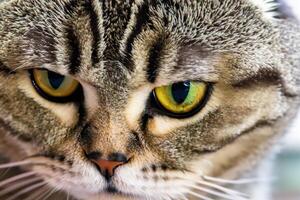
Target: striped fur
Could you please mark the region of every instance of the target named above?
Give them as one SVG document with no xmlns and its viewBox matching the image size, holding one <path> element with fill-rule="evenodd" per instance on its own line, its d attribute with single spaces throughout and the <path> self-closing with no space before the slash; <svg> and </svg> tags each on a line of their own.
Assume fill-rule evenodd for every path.
<svg viewBox="0 0 300 200">
<path fill-rule="evenodd" d="M 0 6 L 0 154 L 13 161 L 28 160 L 33 163 L 25 170 L 34 171 L 52 187 L 57 187 L 79 199 L 185 199 L 199 199 L 201 195 L 217 199 L 234 194 L 217 195 L 205 190 L 194 195 L 192 186 L 199 187 L 199 181 L 205 181 L 202 175 L 230 179 L 237 179 L 255 176 L 260 161 L 273 151 L 272 147 L 289 126 L 289 122 L 294 116 L 299 103 L 300 71 L 300 35 L 299 26 L 290 18 L 278 19 L 267 17 L 265 11 L 252 0 L 96 0 L 4 0 Z M 152 108 L 149 96 L 153 88 L 186 80 L 205 81 L 213 85 L 211 97 L 204 108 L 192 117 L 184 119 L 176 119 L 162 115 Z M 42 68 L 75 78 L 82 84 L 84 98 L 80 102 L 61 104 L 49 101 L 40 96 L 32 87 L 28 71 L 32 68 Z M 86 154 L 108 157 L 115 152 L 120 152 L 130 157 L 130 162 L 116 170 L 116 175 L 109 184 L 93 164 L 87 159 Z M 255 197 L 253 185 L 236 189 Z"/>
</svg>

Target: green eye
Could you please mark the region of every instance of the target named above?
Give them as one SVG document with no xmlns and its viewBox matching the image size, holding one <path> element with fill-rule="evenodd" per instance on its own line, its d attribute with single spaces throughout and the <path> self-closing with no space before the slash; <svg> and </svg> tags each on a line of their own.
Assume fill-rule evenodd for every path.
<svg viewBox="0 0 300 200">
<path fill-rule="evenodd" d="M 201 82 L 197 82 L 188 81 L 184 82 L 181 82 L 166 86 L 155 88 L 153 94 L 154 92 L 155 100 L 156 102 L 163 111 L 166 111 L 166 114 L 176 117 L 186 117 L 190 116 L 194 114 L 201 109 L 206 100 L 207 100 L 209 88 L 208 84 Z"/>
<path fill-rule="evenodd" d="M 35 69 L 31 71 L 31 78 L 34 86 L 37 91 L 38 92 L 44 97 L 52 101 L 58 102 L 65 101 L 69 101 L 69 97 L 71 97 L 75 94 L 78 89 L 80 85 L 76 80 L 70 77 L 64 76 L 61 75 L 47 70 Z"/>
</svg>

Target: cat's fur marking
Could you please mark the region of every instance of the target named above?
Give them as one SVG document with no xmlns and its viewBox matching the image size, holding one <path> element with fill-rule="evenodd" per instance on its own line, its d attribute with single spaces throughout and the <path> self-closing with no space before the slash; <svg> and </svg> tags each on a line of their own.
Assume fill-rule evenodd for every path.
<svg viewBox="0 0 300 200">
<path fill-rule="evenodd" d="M 300 27 L 290 16 L 273 18 L 273 1 L 241 0 L 103 0 L 5 0 L 0 5 L 0 153 L 12 162 L 24 159 L 32 162 L 25 170 L 34 172 L 53 187 L 58 187 L 78 199 L 126 199 L 130 197 L 146 199 L 197 199 L 201 195 L 217 199 L 242 197 L 237 193 L 223 189 L 222 194 L 214 194 L 206 189 L 218 189 L 217 185 L 206 185 L 204 176 L 232 179 L 257 177 L 258 162 L 273 152 L 273 147 L 289 125 L 289 121 L 293 118 L 299 103 L 300 75 Z M 211 96 L 202 110 L 189 118 L 177 119 L 163 115 L 152 108 L 149 96 L 154 88 L 184 81 L 205 81 L 213 86 Z M 79 102 L 62 104 L 49 101 L 36 92 L 30 80 L 28 68 L 43 68 L 77 79 L 81 84 L 84 98 Z M 87 155 L 106 158 L 112 155 L 125 155 L 129 158 L 127 163 L 115 170 L 116 175 L 108 183 Z M 255 198 L 253 184 L 243 186 L 237 185 L 236 190 L 246 193 Z"/>
</svg>

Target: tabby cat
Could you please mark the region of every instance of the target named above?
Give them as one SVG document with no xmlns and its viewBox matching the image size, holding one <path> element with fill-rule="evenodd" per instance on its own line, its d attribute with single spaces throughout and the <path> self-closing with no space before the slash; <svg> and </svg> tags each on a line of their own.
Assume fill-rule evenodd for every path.
<svg viewBox="0 0 300 200">
<path fill-rule="evenodd" d="M 10 172 L 1 174 L 5 179 L 0 184 L 0 199 L 13 200 L 46 199 L 56 190 L 62 191 L 56 200 L 73 198 L 87 200 L 109 199 L 190 200 L 214 200 L 218 199 L 235 200 L 267 200 L 268 196 L 260 196 L 265 184 L 273 178 L 268 165 L 278 142 L 296 113 L 299 104 L 300 84 L 300 30 L 296 20 L 289 15 L 281 14 L 274 1 L 266 0 L 2 0 L 0 6 L 0 150 L 3 160 L 0 168 Z"/>
</svg>

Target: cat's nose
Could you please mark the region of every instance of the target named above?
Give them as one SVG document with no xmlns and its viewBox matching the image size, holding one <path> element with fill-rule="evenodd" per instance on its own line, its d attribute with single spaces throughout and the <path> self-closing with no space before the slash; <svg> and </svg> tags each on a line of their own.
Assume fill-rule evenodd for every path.
<svg viewBox="0 0 300 200">
<path fill-rule="evenodd" d="M 90 159 L 98 168 L 101 174 L 108 180 L 114 175 L 115 169 L 122 165 L 126 164 L 128 161 L 127 157 L 123 154 L 119 153 L 113 153 L 109 155 L 107 159 L 103 159 L 99 157 L 92 156 Z"/>
</svg>

